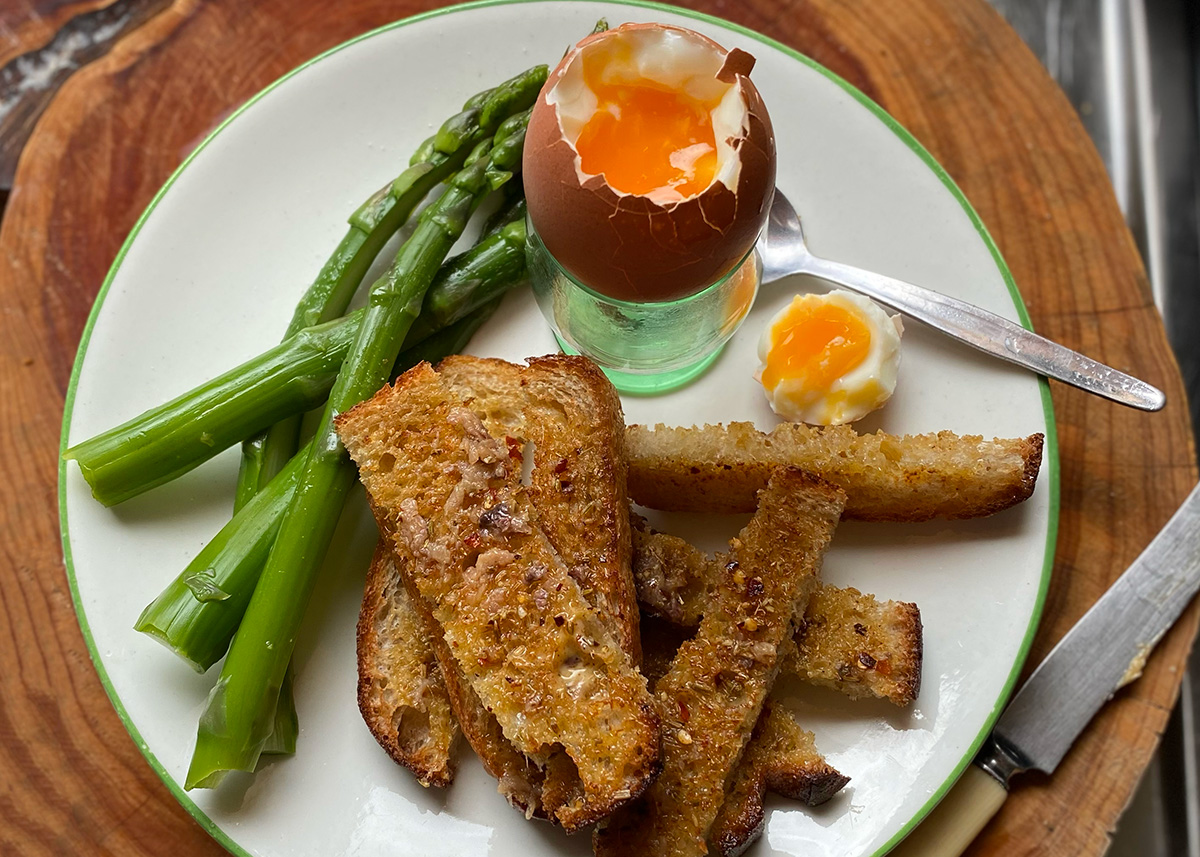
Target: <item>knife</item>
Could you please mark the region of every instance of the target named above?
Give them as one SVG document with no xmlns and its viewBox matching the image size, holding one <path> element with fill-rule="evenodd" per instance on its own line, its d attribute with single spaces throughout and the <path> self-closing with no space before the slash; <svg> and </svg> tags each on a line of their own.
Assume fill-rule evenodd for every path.
<svg viewBox="0 0 1200 857">
<path fill-rule="evenodd" d="M 1004 804 L 1012 776 L 1031 769 L 1051 774 L 1093 716 L 1118 690 L 1139 677 L 1150 653 L 1200 587 L 1200 489 L 1198 485 L 1156 538 L 1055 647 L 1015 695 L 965 774 L 926 820 L 891 853 L 891 857 L 958 857 Z"/>
</svg>

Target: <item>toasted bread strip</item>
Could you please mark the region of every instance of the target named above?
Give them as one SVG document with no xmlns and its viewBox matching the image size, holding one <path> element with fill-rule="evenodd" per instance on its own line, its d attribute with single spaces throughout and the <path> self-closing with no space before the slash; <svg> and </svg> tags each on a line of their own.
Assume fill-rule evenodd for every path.
<svg viewBox="0 0 1200 857">
<path fill-rule="evenodd" d="M 481 418 L 491 434 L 531 443 L 534 449 L 529 494 L 537 511 L 542 529 L 605 626 L 635 663 L 640 662 L 639 616 L 630 564 L 631 544 L 626 482 L 627 462 L 624 446 L 624 421 L 619 398 L 611 383 L 592 362 L 582 357 L 556 356 L 530 359 L 526 367 L 496 359 L 452 355 L 438 365 L 439 378 Z M 584 796 L 577 769 L 560 749 L 547 758 L 542 802 L 550 817 L 570 827 Z"/>
<path fill-rule="evenodd" d="M 852 588 L 840 588 L 821 583 L 809 601 L 795 636 L 797 648 L 784 659 L 783 670 L 811 683 L 836 689 L 853 698 L 871 696 L 887 699 L 902 707 L 915 700 L 920 688 L 923 646 L 920 612 L 914 603 L 879 600 Z M 639 600 L 646 612 L 687 628 L 698 625 L 709 596 L 707 582 L 721 571 L 711 558 L 679 537 L 653 531 L 645 520 L 637 515 L 631 517 L 634 536 L 634 572 Z"/>
<path fill-rule="evenodd" d="M 418 613 L 414 609 L 394 564 L 390 547 L 383 540 L 377 545 L 367 577 L 365 594 L 357 626 L 358 680 L 358 705 L 364 721 L 379 744 L 397 762 L 409 768 L 423 786 L 449 786 L 454 774 L 451 751 L 459 731 L 436 659 Z"/>
<path fill-rule="evenodd" d="M 763 798 L 766 789 L 813 806 L 823 803 L 850 781 L 826 762 L 816 748 L 814 736 L 800 728 L 788 710 L 774 706 L 768 699 L 738 764 L 725 798 L 709 836 L 710 848 L 721 854 L 737 854 L 759 835 L 765 816 Z M 658 679 L 669 670 L 671 661 L 687 636 L 686 631 L 659 618 L 643 616 L 642 627 L 644 652 L 643 671 L 654 689 Z M 794 643 L 785 640 L 779 651 L 785 661 L 795 655 Z"/>
<path fill-rule="evenodd" d="M 422 601 L 411 597 L 396 565 L 398 561 L 387 539 L 380 539 L 372 562 L 359 623 L 358 647 L 360 708 L 370 730 L 393 759 L 414 771 L 423 785 L 448 786 L 454 775 L 451 750 L 460 726 L 488 772 L 499 781 L 498 791 L 513 805 L 528 816 L 544 815 L 540 802 L 542 771 L 505 741 L 495 720 L 483 707 L 462 677 Z M 389 700 L 389 695 L 405 700 L 402 707 Z"/>
<path fill-rule="evenodd" d="M 765 821 L 764 797 L 766 789 L 814 807 L 827 801 L 850 781 L 828 764 L 816 748 L 813 733 L 802 730 L 787 710 L 768 701 L 759 718 L 724 802 L 709 834 L 710 852 L 726 857 L 737 857 L 760 835 Z"/>
<path fill-rule="evenodd" d="M 823 585 L 811 596 L 795 638 L 797 651 L 784 660 L 783 669 L 810 683 L 833 688 L 854 699 L 870 696 L 887 699 L 898 705 L 907 705 L 918 696 L 922 676 L 923 636 L 919 609 L 912 602 L 880 601 L 855 589 Z"/>
<path fill-rule="evenodd" d="M 537 510 L 542 529 L 602 618 L 636 664 L 640 659 L 636 594 L 630 567 L 631 551 L 624 424 L 620 400 L 611 383 L 592 361 L 579 357 L 559 355 L 530 358 L 526 367 L 500 360 L 453 355 L 437 366 L 440 378 L 478 414 L 493 436 L 507 435 L 534 444 L 534 458 L 529 494 Z"/>
<path fill-rule="evenodd" d="M 459 662 L 455 660 L 426 601 L 409 586 L 410 603 L 420 618 L 427 643 L 435 653 L 451 706 L 460 728 L 488 773 L 498 781 L 498 791 L 513 806 L 528 817 L 546 817 L 543 795 L 544 772 L 530 759 L 521 753 L 504 737 L 499 723 L 483 704 L 473 689 Z"/>
<path fill-rule="evenodd" d="M 427 364 L 421 364 L 367 401 L 337 418 L 338 434 L 357 463 L 381 529 L 392 538 L 411 595 L 415 589 L 437 621 L 445 641 L 483 705 L 494 714 L 509 742 L 532 759 L 543 759 L 559 743 L 578 767 L 585 795 L 563 826 L 577 827 L 608 814 L 643 791 L 659 765 L 657 723 L 644 680 L 605 628 L 541 530 L 525 490 L 512 486 L 509 454 L 504 442 L 491 437 L 480 420 L 453 395 Z"/>
<path fill-rule="evenodd" d="M 773 468 L 784 465 L 802 468 L 842 488 L 847 494 L 846 518 L 873 521 L 922 521 L 934 518 L 967 518 L 994 514 L 1030 497 L 1042 459 L 1043 435 L 1037 434 L 1021 439 L 984 441 L 980 436 L 960 436 L 948 431 L 922 435 L 894 436 L 879 432 L 862 436 L 849 426 L 820 428 L 783 423 L 769 433 L 758 432 L 751 423 L 736 423 L 698 428 L 630 426 L 626 431 L 630 459 L 629 488 L 633 501 L 649 508 L 676 511 L 739 513 L 754 511 L 756 492 L 765 486 Z"/>
<path fill-rule="evenodd" d="M 657 682 L 655 696 L 663 726 L 663 772 L 639 801 L 618 811 L 594 836 L 597 857 L 650 854 L 666 857 L 706 854 L 706 840 L 725 798 L 726 789 L 779 669 L 779 650 L 793 635 L 795 620 L 815 587 L 817 571 L 846 501 L 842 491 L 796 469 L 780 469 L 771 477 L 755 516 L 721 558 L 723 573 L 716 581 L 710 608 L 702 618 L 697 635 L 683 644 L 666 674 Z"/>
</svg>

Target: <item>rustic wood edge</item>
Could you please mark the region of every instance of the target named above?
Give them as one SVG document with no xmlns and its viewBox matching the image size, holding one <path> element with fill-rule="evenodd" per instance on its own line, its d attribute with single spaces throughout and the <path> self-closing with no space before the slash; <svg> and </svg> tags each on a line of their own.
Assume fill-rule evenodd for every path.
<svg viewBox="0 0 1200 857">
<path fill-rule="evenodd" d="M 1061 94 L 1010 30 L 983 4 L 937 0 L 913 5 L 912 19 L 884 21 L 862 0 L 852 3 L 749 3 L 734 16 L 742 23 L 785 39 L 844 75 L 889 108 L 947 166 L 989 226 L 1025 291 L 1037 329 L 1113 361 L 1124 349 L 1104 339 L 1132 330 L 1141 349 L 1126 368 L 1143 371 L 1178 403 L 1184 394 L 1159 321 L 1148 321 L 1145 277 L 1109 192 L 1098 215 L 1104 234 L 1123 236 L 1103 257 L 1137 278 L 1138 304 L 1128 307 L 1094 306 L 1092 314 L 1067 311 L 1039 286 L 1029 288 L 1027 272 L 1037 272 L 1037 243 L 1016 224 L 985 170 L 977 170 L 927 110 L 911 65 L 900 52 L 919 34 L 939 46 L 940 70 L 950 84 L 972 64 L 968 52 L 981 52 L 1021 74 L 1040 96 L 1048 127 L 1064 112 L 1079 177 L 1104 180 L 1102 166 Z M 16 690 L 0 714 L 14 726 L 41 714 L 65 681 L 80 711 L 96 721 L 91 743 L 82 735 L 62 747 L 45 745 L 43 735 L 24 747 L 20 765 L 41 771 L 29 787 L 43 790 L 49 804 L 56 794 L 55 768 L 89 769 L 87 744 L 106 744 L 117 765 L 111 791 L 128 790 L 128 801 L 110 795 L 91 830 L 53 833 L 71 827 L 36 818 L 22 819 L 39 840 L 99 851 L 120 842 L 143 853 L 158 853 L 163 835 L 197 853 L 221 853 L 178 806 L 141 760 L 111 710 L 96 711 L 97 701 L 107 707 L 87 657 L 61 577 L 58 546 L 53 520 L 57 443 L 62 399 L 47 403 L 46 392 L 64 389 L 63 337 L 53 338 L 54 329 L 31 324 L 16 332 L 3 354 L 20 368 L 0 381 L 6 400 L 20 406 L 20 416 L 4 414 L 10 431 L 6 459 L 21 455 L 24 471 L 4 489 L 10 529 L 26 544 L 40 548 L 28 563 L 13 562 L 4 570 L 5 593 L 24 592 L 30 614 L 52 628 L 56 646 L 33 668 L 28 662 L 29 629 L 12 622 L 19 673 L 36 675 L 16 688 L 6 676 L 4 690 Z M 1073 754 L 1053 781 L 1027 783 L 970 853 L 1100 854 L 1134 784 L 1134 777 L 1108 791 L 1096 816 L 1080 821 L 1080 805 L 1062 792 L 1063 782 L 1087 783 L 1091 775 L 1083 753 Z M 1097 746 L 1119 738 L 1126 746 L 1122 769 L 1139 770 L 1149 758 L 1178 689 L 1179 671 L 1200 617 L 1196 605 L 1161 644 L 1141 681 L 1119 696 L 1090 729 L 1085 741 Z M 0 246 L 9 249 L 7 286 L 25 316 L 35 320 L 55 311 L 38 288 L 72 275 L 58 259 L 12 247 L 21 229 L 38 225 L 39 203 L 28 194 L 17 193 L 0 234 Z M 49 109 L 38 130 L 69 122 L 72 110 L 89 111 L 89 87 L 103 88 L 107 75 L 124 74 L 147 51 L 203 10 L 187 3 L 170 24 L 134 34 L 114 55 L 75 75 Z M 1146 507 L 1159 516 L 1195 482 L 1195 461 L 1187 418 L 1172 407 L 1162 417 L 1175 427 L 1167 434 L 1174 451 L 1153 479 L 1161 498 Z M 1098 412 L 1094 401 L 1055 385 L 1053 392 L 1064 448 L 1064 496 L 1067 500 L 1067 435 L 1082 432 Z M 1163 520 L 1139 520 L 1136 537 L 1115 528 L 1124 541 L 1105 567 L 1123 569 Z M 55 175 L 43 152 L 22 160 L 17 190 L 38 186 Z M 1085 606 L 1066 599 L 1061 621 L 1045 624 L 1031 659 L 1035 661 Z M 1014 829 L 1031 823 L 1044 825 L 1043 845 L 1012 852 Z M 1056 579 L 1081 567 L 1074 546 L 1060 543 Z M 1078 851 L 1062 850 L 1059 832 L 1073 821 L 1079 826 Z M 80 808 L 72 795 L 60 807 L 41 806 L 49 820 Z M 293 56 L 255 82 L 255 89 L 305 57 Z M 135 216 L 165 175 L 146 179 Z M 783 33 L 788 13 L 795 16 L 797 31 Z M 1090 466 L 1085 443 L 1074 466 Z M 1137 426 L 1137 419 L 1120 419 L 1122 427 Z M 94 293 L 99 279 L 82 285 Z M 1116 334 L 1103 328 L 1118 319 Z M 51 155 L 66 153 L 51 142 Z M 855 50 L 843 50 L 853 37 Z"/>
</svg>

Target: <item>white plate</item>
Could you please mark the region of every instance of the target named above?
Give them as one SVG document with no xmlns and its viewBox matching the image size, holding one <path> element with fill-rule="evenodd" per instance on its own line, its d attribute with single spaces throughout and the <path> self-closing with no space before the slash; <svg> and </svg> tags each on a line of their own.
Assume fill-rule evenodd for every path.
<svg viewBox="0 0 1200 857">
<path fill-rule="evenodd" d="M 916 142 L 862 95 L 803 57 L 758 35 L 718 21 L 660 7 L 581 2 L 483 3 L 406 20 L 340 47 L 285 77 L 233 116 L 180 168 L 137 225 L 109 274 L 83 339 L 67 401 L 64 441 L 78 442 L 190 387 L 275 343 L 299 293 L 344 231 L 343 216 L 407 162 L 408 155 L 466 96 L 538 61 L 553 62 L 602 15 L 611 22 L 659 20 L 687 25 L 759 57 L 753 76 L 772 112 L 779 145 L 779 183 L 801 210 L 815 252 L 931 286 L 1012 318 L 1024 318 L 1019 298 L 993 244 L 957 189 Z M 83 629 L 112 700 L 148 759 L 187 809 L 231 851 L 265 855 L 522 855 L 589 852 L 589 840 L 525 821 L 496 795 L 494 785 L 469 753 L 449 791 L 424 790 L 376 746 L 355 709 L 354 623 L 375 528 L 359 498 L 345 515 L 297 647 L 300 752 L 251 776 L 233 776 L 218 791 L 181 792 L 198 717 L 215 672 L 198 677 L 131 626 L 137 614 L 228 518 L 237 457 L 232 450 L 182 479 L 109 511 L 93 501 L 74 466 L 61 474 L 61 513 L 68 570 Z M 993 519 L 913 525 L 843 525 L 825 564 L 825 579 L 920 605 L 925 623 L 925 683 L 911 711 L 876 702 L 851 703 L 833 692 L 786 685 L 788 697 L 830 761 L 853 779 L 843 793 L 816 811 L 773 799 L 765 833 L 753 852 L 836 857 L 882 853 L 928 811 L 966 765 L 1006 697 L 1032 636 L 1047 582 L 1057 512 L 1056 453 L 1048 395 L 1031 374 L 991 361 L 910 323 L 898 393 L 865 427 L 904 433 L 943 429 L 1001 437 L 1048 433 L 1048 460 L 1032 500 Z M 625 400 L 628 421 L 676 424 L 751 419 L 766 427 L 776 422 L 751 376 L 756 337 L 765 319 L 807 281 L 768 287 L 745 327 L 705 377 L 673 395 Z M 513 295 L 473 342 L 472 351 L 517 359 L 555 349 L 529 295 Z M 690 520 L 678 515 L 663 524 L 716 548 L 744 519 Z"/>
</svg>

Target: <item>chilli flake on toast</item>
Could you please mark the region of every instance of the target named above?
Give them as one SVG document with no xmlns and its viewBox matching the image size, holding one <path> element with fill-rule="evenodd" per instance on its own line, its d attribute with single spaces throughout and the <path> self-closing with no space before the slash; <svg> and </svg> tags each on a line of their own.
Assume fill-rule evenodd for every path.
<svg viewBox="0 0 1200 857">
<path fill-rule="evenodd" d="M 796 646 L 784 657 L 783 672 L 795 674 L 808 683 L 831 687 L 853 698 L 872 696 L 887 699 L 900 706 L 912 703 L 919 691 L 922 671 L 923 639 L 920 611 L 914 603 L 881 600 L 857 590 L 821 583 L 810 598 L 795 633 Z M 644 519 L 635 514 L 631 518 L 634 537 L 634 574 L 640 603 L 647 613 L 684 628 L 695 628 L 707 605 L 710 582 L 721 572 L 715 560 L 681 538 L 652 530 Z"/>
<path fill-rule="evenodd" d="M 781 649 L 790 643 L 796 623 L 816 585 L 822 559 L 845 506 L 843 491 L 799 470 L 780 468 L 771 477 L 754 516 L 720 559 L 722 569 L 696 635 L 682 644 L 667 672 L 654 686 L 663 732 L 663 771 L 641 798 L 620 810 L 596 831 L 593 842 L 598 857 L 615 857 L 650 853 L 664 857 L 707 854 L 706 844 L 744 750 L 780 668 Z"/>
<path fill-rule="evenodd" d="M 437 622 L 447 646 L 484 706 L 494 714 L 506 737 L 519 751 L 542 763 L 560 746 L 577 768 L 584 789 L 579 816 L 602 817 L 642 792 L 658 769 L 658 723 L 645 682 L 628 655 L 609 633 L 543 532 L 527 492 L 510 478 L 514 461 L 504 440 L 490 436 L 481 420 L 446 386 L 428 364 L 420 364 L 370 399 L 337 418 L 338 434 L 356 462 L 381 529 L 396 548 L 411 593 L 416 591 Z"/>
<path fill-rule="evenodd" d="M 527 367 L 496 359 L 450 356 L 437 366 L 438 376 L 476 412 L 493 435 L 513 437 L 534 447 L 529 490 L 543 529 L 594 607 L 636 663 L 640 658 L 636 593 L 630 568 L 631 540 L 627 498 L 627 466 L 623 414 L 616 390 L 595 364 L 583 357 L 557 355 L 529 358 Z"/>
</svg>

